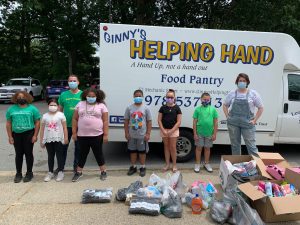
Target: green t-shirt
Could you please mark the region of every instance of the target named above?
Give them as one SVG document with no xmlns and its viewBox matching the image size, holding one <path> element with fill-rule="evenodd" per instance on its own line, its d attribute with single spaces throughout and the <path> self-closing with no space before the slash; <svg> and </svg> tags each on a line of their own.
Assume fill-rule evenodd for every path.
<svg viewBox="0 0 300 225">
<path fill-rule="evenodd" d="M 16 133 L 21 133 L 35 128 L 34 124 L 36 120 L 39 120 L 41 116 L 39 110 L 34 106 L 30 104 L 27 107 L 23 108 L 16 104 L 8 108 L 6 115 L 6 119 L 12 123 L 12 131 Z"/>
<path fill-rule="evenodd" d="M 209 137 L 213 135 L 214 129 L 214 119 L 218 118 L 218 114 L 215 108 L 211 106 L 203 107 L 205 106 L 198 106 L 195 110 L 193 116 L 194 119 L 197 119 L 197 134 L 205 137 Z"/>
<path fill-rule="evenodd" d="M 63 107 L 63 111 L 65 115 L 67 123 L 67 127 L 72 127 L 72 119 L 75 108 L 76 105 L 81 101 L 81 97 L 82 91 L 80 90 L 75 94 L 73 94 L 70 90 L 62 93 L 59 97 L 58 101 L 60 106 Z"/>
</svg>

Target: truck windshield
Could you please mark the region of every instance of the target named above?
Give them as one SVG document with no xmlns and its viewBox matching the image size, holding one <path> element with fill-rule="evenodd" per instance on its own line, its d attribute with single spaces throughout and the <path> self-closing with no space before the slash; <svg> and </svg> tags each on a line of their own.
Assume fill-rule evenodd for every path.
<svg viewBox="0 0 300 225">
<path fill-rule="evenodd" d="M 9 86 L 30 86 L 30 81 L 28 80 L 9 80 L 6 85 Z"/>
</svg>

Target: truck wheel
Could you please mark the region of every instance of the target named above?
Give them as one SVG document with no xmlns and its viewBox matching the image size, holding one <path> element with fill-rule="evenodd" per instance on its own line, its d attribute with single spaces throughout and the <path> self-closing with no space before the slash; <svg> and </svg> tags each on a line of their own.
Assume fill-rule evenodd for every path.
<svg viewBox="0 0 300 225">
<path fill-rule="evenodd" d="M 177 161 L 180 162 L 184 162 L 188 161 L 194 157 L 195 148 L 194 141 L 193 133 L 191 131 L 185 130 L 180 130 L 180 134 L 177 140 L 177 146 L 176 144 L 177 152 Z"/>
</svg>

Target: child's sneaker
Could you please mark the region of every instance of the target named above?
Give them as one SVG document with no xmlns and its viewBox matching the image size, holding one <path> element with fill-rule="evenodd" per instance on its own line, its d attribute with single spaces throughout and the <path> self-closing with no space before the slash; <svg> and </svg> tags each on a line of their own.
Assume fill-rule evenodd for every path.
<svg viewBox="0 0 300 225">
<path fill-rule="evenodd" d="M 62 181 L 64 179 L 64 175 L 63 171 L 59 171 L 57 175 L 56 180 L 58 182 Z"/>
<path fill-rule="evenodd" d="M 205 163 L 207 164 L 204 164 L 204 168 L 209 172 L 213 172 L 213 170 L 210 164 L 209 163 Z"/>
<path fill-rule="evenodd" d="M 16 173 L 14 180 L 14 183 L 18 183 L 22 181 L 21 180 L 23 179 L 22 173 Z"/>
<path fill-rule="evenodd" d="M 33 178 L 33 173 L 31 172 L 27 172 L 24 178 L 23 177 L 23 182 L 28 183 L 26 182 L 30 182 Z"/>
<path fill-rule="evenodd" d="M 195 164 L 194 168 L 194 172 L 197 173 L 201 172 L 200 171 L 200 164 Z"/>
<path fill-rule="evenodd" d="M 137 167 L 131 166 L 130 165 L 129 171 L 128 169 L 127 175 L 130 176 L 137 172 Z"/>
<path fill-rule="evenodd" d="M 55 175 L 51 172 L 48 172 L 44 179 L 45 182 L 49 182 L 54 176 Z"/>
<path fill-rule="evenodd" d="M 100 180 L 106 180 L 107 176 L 107 172 L 105 171 L 101 171 L 100 178 Z"/>
<path fill-rule="evenodd" d="M 140 176 L 143 177 L 146 175 L 146 168 L 145 167 L 141 167 L 140 170 Z"/>
<path fill-rule="evenodd" d="M 72 179 L 72 182 L 77 182 L 80 178 L 81 176 L 82 178 L 82 172 L 75 172 L 75 173 Z"/>
</svg>

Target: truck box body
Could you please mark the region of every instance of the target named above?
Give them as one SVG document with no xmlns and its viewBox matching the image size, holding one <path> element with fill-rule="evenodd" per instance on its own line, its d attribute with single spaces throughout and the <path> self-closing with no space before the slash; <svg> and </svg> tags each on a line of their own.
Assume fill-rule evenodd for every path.
<svg viewBox="0 0 300 225">
<path fill-rule="evenodd" d="M 109 110 L 110 140 L 115 141 L 125 141 L 123 127 L 123 118 L 126 107 L 133 103 L 133 90 L 142 89 L 144 93 L 144 103 L 150 107 L 153 118 L 153 129 L 151 137 L 151 142 L 161 142 L 157 121 L 158 110 L 164 102 L 166 91 L 171 88 L 176 91 L 176 100 L 182 111 L 181 136 L 182 145 L 194 145 L 191 135 L 194 109 L 201 104 L 200 96 L 204 92 L 211 94 L 212 102 L 219 114 L 219 130 L 215 144 L 230 144 L 227 130 L 226 119 L 221 106 L 226 96 L 231 90 L 236 89 L 235 80 L 239 73 L 249 74 L 250 82 L 249 88 L 258 91 L 264 103 L 264 111 L 256 126 L 257 145 L 272 145 L 276 143 L 300 143 L 300 50 L 296 41 L 290 35 L 278 33 L 199 29 L 189 28 L 159 27 L 151 26 L 112 24 L 102 23 L 100 27 L 100 82 L 101 88 L 106 94 L 106 102 Z"/>
</svg>

